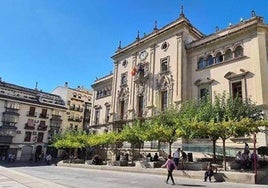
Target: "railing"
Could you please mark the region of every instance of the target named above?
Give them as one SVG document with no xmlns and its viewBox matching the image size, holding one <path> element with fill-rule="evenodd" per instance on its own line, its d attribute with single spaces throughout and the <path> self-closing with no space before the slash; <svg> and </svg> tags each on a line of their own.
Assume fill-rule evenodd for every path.
<svg viewBox="0 0 268 188">
<path fill-rule="evenodd" d="M 46 131 L 48 126 L 46 125 L 39 125 L 37 129 L 38 130 L 42 131 Z"/>
<path fill-rule="evenodd" d="M 24 127 L 24 129 L 33 130 L 35 129 L 35 126 L 33 125 L 29 125 L 27 122 Z"/>
<path fill-rule="evenodd" d="M 49 117 L 49 115 L 47 114 L 40 113 L 39 115 L 39 119 L 40 118 L 48 119 Z"/>
<path fill-rule="evenodd" d="M 32 112 L 28 111 L 27 114 L 27 116 L 36 117 L 37 117 L 37 113 L 36 112 Z"/>
</svg>

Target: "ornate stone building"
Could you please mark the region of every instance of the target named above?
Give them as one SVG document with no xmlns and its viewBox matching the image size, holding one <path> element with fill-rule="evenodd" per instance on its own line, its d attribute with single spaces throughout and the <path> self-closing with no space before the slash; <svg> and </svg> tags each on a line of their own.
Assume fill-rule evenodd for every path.
<svg viewBox="0 0 268 188">
<path fill-rule="evenodd" d="M 95 132 L 105 132 L 113 129 L 112 124 L 113 126 L 113 124 L 110 117 L 111 115 L 111 103 L 112 95 L 111 97 L 112 87 L 113 75 L 112 73 L 96 80 L 92 85 L 93 91 L 93 105 L 91 117 L 92 120 L 90 126 L 91 130 Z"/>
<path fill-rule="evenodd" d="M 113 125 L 114 130 L 119 129 L 125 124 L 130 122 L 137 118 L 145 118 L 150 117 L 163 110 L 173 104 L 178 105 L 186 100 L 194 98 L 199 98 L 209 93 L 213 97 L 215 93 L 222 93 L 225 91 L 235 96 L 251 99 L 259 105 L 263 105 L 266 117 L 268 113 L 268 43 L 268 25 L 263 22 L 263 18 L 256 15 L 254 11 L 249 19 L 241 21 L 222 30 L 216 29 L 215 33 L 206 36 L 189 22 L 182 11 L 176 20 L 161 28 L 154 27 L 152 33 L 142 37 L 138 36 L 134 42 L 124 47 L 120 44 L 118 49 L 112 57 L 114 61 L 114 66 L 111 107 L 111 116 L 109 120 Z M 268 141 L 267 134 L 258 134 L 258 145 L 267 145 Z"/>
</svg>

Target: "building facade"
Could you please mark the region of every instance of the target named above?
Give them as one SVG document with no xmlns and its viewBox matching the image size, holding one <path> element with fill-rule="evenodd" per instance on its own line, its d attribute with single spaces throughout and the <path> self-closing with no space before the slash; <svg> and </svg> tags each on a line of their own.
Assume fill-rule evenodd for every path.
<svg viewBox="0 0 268 188">
<path fill-rule="evenodd" d="M 9 154 L 14 154 L 17 160 L 28 160 L 35 155 L 39 155 L 43 152 L 52 152 L 53 148 L 49 148 L 49 142 L 52 136 L 60 131 L 62 124 L 62 116 L 66 110 L 64 103 L 60 96 L 51 94 L 34 89 L 31 89 L 0 81 L 0 155 L 3 161 Z M 57 155 L 57 151 L 55 149 L 53 154 Z"/>
<path fill-rule="evenodd" d="M 91 131 L 96 132 L 105 132 L 109 131 L 113 129 L 113 123 L 111 120 L 111 109 L 112 95 L 111 97 L 112 91 L 112 87 L 113 75 L 112 73 L 96 80 L 92 85 L 93 91 L 93 97 L 92 112 L 91 116 L 92 122 L 91 120 L 90 127 Z"/>
<path fill-rule="evenodd" d="M 65 106 L 67 109 L 66 113 L 63 116 L 63 124 L 62 131 L 69 130 L 88 130 L 90 125 L 90 119 L 92 103 L 92 91 L 89 90 L 80 86 L 75 89 L 68 87 L 68 83 L 66 82 L 64 86 L 59 86 L 55 88 L 52 92 L 54 94 L 61 96 L 65 103 Z"/>
<path fill-rule="evenodd" d="M 201 98 L 207 94 L 211 95 L 213 100 L 215 94 L 229 93 L 233 96 L 238 96 L 242 98 L 250 98 L 251 100 L 264 107 L 264 112 L 267 118 L 268 111 L 268 25 L 263 22 L 263 17 L 257 16 L 252 10 L 252 17 L 246 20 L 242 20 L 238 23 L 221 30 L 217 28 L 215 32 L 207 36 L 194 27 L 185 16 L 182 11 L 178 18 L 162 28 L 158 29 L 156 25 L 151 34 L 141 37 L 138 36 L 134 42 L 124 47 L 119 46 L 118 49 L 112 57 L 114 61 L 114 68 L 112 89 L 111 110 L 109 121 L 113 124 L 113 130 L 120 129 L 125 124 L 132 121 L 137 118 L 147 118 L 153 116 L 171 105 L 179 105 L 184 101 L 196 98 Z M 259 133 L 257 139 L 257 146 L 267 145 L 268 141 L 267 134 Z M 237 143 L 229 142 L 230 145 Z"/>
</svg>

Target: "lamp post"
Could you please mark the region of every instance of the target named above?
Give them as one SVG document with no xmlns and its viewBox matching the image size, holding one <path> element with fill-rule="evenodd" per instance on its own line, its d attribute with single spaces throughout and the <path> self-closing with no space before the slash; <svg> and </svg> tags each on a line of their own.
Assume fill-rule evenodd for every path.
<svg viewBox="0 0 268 188">
<path fill-rule="evenodd" d="M 253 154 L 254 164 L 254 169 L 255 179 L 255 183 L 257 183 L 257 160 L 256 145 L 256 140 L 257 142 L 256 138 L 256 134 L 255 132 L 253 137 L 254 145 L 254 150 Z"/>
</svg>

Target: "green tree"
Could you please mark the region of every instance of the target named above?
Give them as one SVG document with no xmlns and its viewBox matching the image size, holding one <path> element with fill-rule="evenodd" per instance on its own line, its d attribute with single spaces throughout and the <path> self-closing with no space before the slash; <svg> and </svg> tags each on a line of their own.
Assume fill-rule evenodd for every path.
<svg viewBox="0 0 268 188">
<path fill-rule="evenodd" d="M 109 147 L 110 145 L 115 143 L 119 140 L 119 136 L 118 133 L 114 132 L 110 132 L 108 133 L 96 134 L 90 135 L 87 139 L 87 144 L 91 146 L 91 147 L 98 146 L 105 146 L 106 150 L 106 154 L 105 161 L 106 163 L 108 155 Z"/>
<path fill-rule="evenodd" d="M 169 145 L 169 153 L 171 156 L 171 146 L 178 138 L 182 136 L 184 132 L 183 131 L 179 131 L 177 130 L 179 125 L 180 125 L 179 114 L 178 108 L 172 107 L 171 107 L 163 111 L 161 111 L 157 116 L 153 117 L 151 121 L 152 125 L 150 128 L 150 135 L 151 133 L 150 139 L 157 140 L 161 142 L 167 142 Z"/>
<path fill-rule="evenodd" d="M 139 120 L 135 120 L 132 125 L 125 125 L 122 130 L 119 134 L 120 136 L 119 140 L 124 141 L 126 141 L 130 143 L 131 144 L 132 152 L 132 156 L 134 156 L 134 149 L 136 145 L 138 145 L 139 151 L 139 157 L 140 155 L 140 149 L 143 142 L 146 141 L 146 126 L 145 126 L 142 124 L 144 123 Z M 134 157 L 132 157 L 132 163 L 134 163 Z"/>
</svg>

